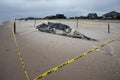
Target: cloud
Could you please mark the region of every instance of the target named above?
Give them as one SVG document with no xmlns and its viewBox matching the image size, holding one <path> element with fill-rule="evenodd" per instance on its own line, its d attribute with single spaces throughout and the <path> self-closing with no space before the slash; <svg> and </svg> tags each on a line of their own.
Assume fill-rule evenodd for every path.
<svg viewBox="0 0 120 80">
<path fill-rule="evenodd" d="M 75 16 L 86 15 L 90 12 L 95 12 L 99 14 L 100 15 L 101 15 L 106 12 L 114 10 L 120 12 L 120 1 L 118 0 L 0 0 L 0 12 L 1 16 L 0 19 L 10 19 L 24 17 L 32 16 L 37 17 L 43 17 L 49 15 L 60 13 L 62 13 L 66 15 L 67 16 Z"/>
</svg>

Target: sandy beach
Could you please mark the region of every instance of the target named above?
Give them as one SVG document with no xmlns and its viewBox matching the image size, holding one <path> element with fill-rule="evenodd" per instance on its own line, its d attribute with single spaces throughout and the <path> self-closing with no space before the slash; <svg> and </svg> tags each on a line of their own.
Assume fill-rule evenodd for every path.
<svg viewBox="0 0 120 80">
<path fill-rule="evenodd" d="M 23 21 L 25 20 L 20 21 L 16 20 L 16 35 L 19 47 L 25 64 L 29 75 L 30 76 L 30 80 L 32 80 L 42 73 L 70 59 L 83 53 L 84 52 L 104 43 L 105 42 L 115 38 L 120 38 L 120 21 L 118 20 L 113 21 L 111 20 L 78 20 L 78 27 L 77 24 L 77 20 L 66 20 L 62 19 L 64 20 L 40 20 L 32 21 L 34 20 Z M 40 80 L 120 80 L 120 41 L 118 40 L 104 47 L 93 52 L 88 55 L 81 58 L 70 64 L 65 66 L 57 71 L 52 73 L 47 76 L 44 77 Z M 0 71 L 0 80 L 26 80 L 23 70 L 20 63 L 18 54 L 17 49 L 14 42 L 11 29 L 13 26 L 13 21 L 9 21 L 3 24 L 0 28 Z M 68 25 L 73 28 L 78 30 L 79 31 L 83 34 L 87 36 L 99 40 L 97 41 L 92 41 L 81 39 L 71 38 L 69 37 L 52 34 L 47 33 L 38 31 L 35 26 L 36 26 L 43 23 L 47 23 L 48 22 L 53 22 L 62 23 Z M 110 26 L 110 32 L 108 35 L 108 23 Z"/>
</svg>

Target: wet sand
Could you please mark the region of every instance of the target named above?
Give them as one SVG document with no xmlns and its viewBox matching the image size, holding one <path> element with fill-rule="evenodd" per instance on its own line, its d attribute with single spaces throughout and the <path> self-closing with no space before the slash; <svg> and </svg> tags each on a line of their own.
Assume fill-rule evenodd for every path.
<svg viewBox="0 0 120 80">
<path fill-rule="evenodd" d="M 109 21 L 83 20 L 79 20 L 78 27 L 76 27 L 76 20 L 49 20 L 51 22 L 58 22 L 66 24 L 73 28 L 77 29 L 79 31 L 89 37 L 97 39 L 99 41 L 90 41 L 81 39 L 77 39 L 63 36 L 46 33 L 38 31 L 34 26 L 35 21 L 18 21 L 16 22 L 17 26 L 17 34 L 16 34 L 19 46 L 21 50 L 21 52 L 31 80 L 32 80 L 39 75 L 44 72 L 68 60 L 83 53 L 84 52 L 111 39 L 120 37 L 120 25 L 119 21 Z M 120 80 L 120 42 L 116 41 L 112 43 L 84 57 L 83 57 L 76 61 L 70 64 L 65 66 L 59 70 L 41 79 L 42 80 Z M 24 73 L 22 69 L 14 42 L 12 38 L 12 34 L 11 30 L 12 24 L 13 23 L 9 22 L 0 29 L 0 42 L 2 45 L 0 48 L 1 58 L 0 62 L 2 65 L 0 68 L 2 71 L 0 72 L 0 76 L 1 80 L 26 80 Z M 47 24 L 48 20 L 38 20 L 40 21 L 36 21 L 36 25 L 40 24 L 44 22 Z M 110 23 L 111 31 L 110 35 L 107 32 L 107 26 L 109 22 Z"/>
</svg>

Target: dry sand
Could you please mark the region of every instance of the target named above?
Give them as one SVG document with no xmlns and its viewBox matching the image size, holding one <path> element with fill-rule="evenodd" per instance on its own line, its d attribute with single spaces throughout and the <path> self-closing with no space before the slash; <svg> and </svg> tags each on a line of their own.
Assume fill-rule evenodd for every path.
<svg viewBox="0 0 120 80">
<path fill-rule="evenodd" d="M 16 34 L 19 46 L 21 50 L 21 52 L 31 80 L 32 80 L 37 76 L 46 71 L 70 59 L 81 54 L 82 53 L 90 49 L 107 41 L 111 39 L 120 37 L 120 21 L 105 21 L 99 20 L 101 21 L 95 20 L 79 20 L 78 25 L 78 29 L 76 26 L 76 20 L 37 20 L 35 25 L 35 21 L 16 21 L 17 27 L 17 34 Z M 59 70 L 41 79 L 42 80 L 120 80 L 120 42 L 116 41 L 112 43 L 84 57 L 83 57 L 76 61 L 66 66 L 65 66 Z M 0 44 L 1 42 L 0 51 L 0 65 L 1 63 L 0 70 L 1 68 L 0 76 L 0 80 L 26 80 L 22 69 L 20 63 L 16 48 L 12 38 L 12 35 L 11 30 L 12 24 L 11 22 L 7 22 L 3 27 L 0 27 Z M 38 31 L 34 26 L 43 23 L 47 23 L 48 21 L 53 22 L 58 22 L 66 24 L 73 28 L 77 29 L 79 31 L 89 37 L 97 39 L 99 41 L 90 41 L 81 39 L 77 39 L 63 36 L 46 33 Z M 110 35 L 107 32 L 107 26 L 109 22 L 110 23 L 111 31 Z"/>
</svg>

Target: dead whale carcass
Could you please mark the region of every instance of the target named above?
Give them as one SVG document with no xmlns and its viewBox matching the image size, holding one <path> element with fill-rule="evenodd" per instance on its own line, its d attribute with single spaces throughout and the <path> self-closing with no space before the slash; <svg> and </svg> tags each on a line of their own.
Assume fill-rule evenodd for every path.
<svg viewBox="0 0 120 80">
<path fill-rule="evenodd" d="M 42 23 L 44 24 L 39 25 L 36 27 L 39 31 L 51 33 L 56 34 L 67 36 L 75 38 L 85 39 L 89 40 L 96 41 L 96 40 L 88 37 L 82 34 L 78 31 L 69 27 L 70 26 L 60 23 L 54 23 L 48 22 L 48 24 Z"/>
<path fill-rule="evenodd" d="M 49 28 L 47 24 L 44 23 L 42 24 L 35 27 L 40 31 L 45 32 L 50 32 Z"/>
<path fill-rule="evenodd" d="M 42 23 L 44 24 L 39 25 L 36 27 L 39 31 L 53 33 L 58 34 L 62 34 L 70 32 L 71 28 L 67 25 L 59 23 L 54 23 L 48 22 L 48 24 Z"/>
</svg>

